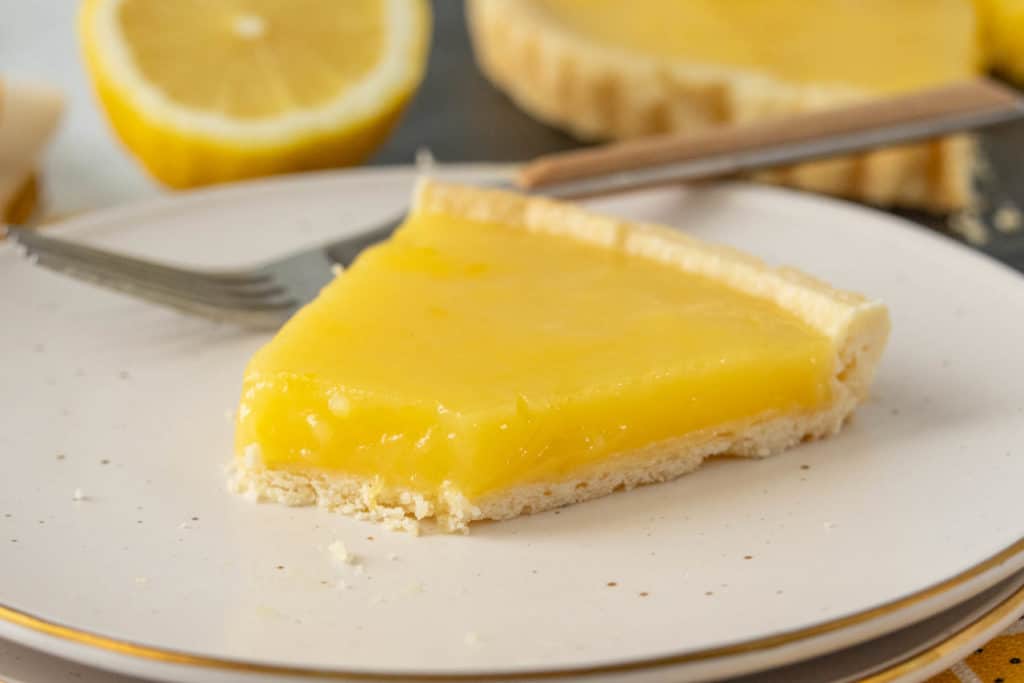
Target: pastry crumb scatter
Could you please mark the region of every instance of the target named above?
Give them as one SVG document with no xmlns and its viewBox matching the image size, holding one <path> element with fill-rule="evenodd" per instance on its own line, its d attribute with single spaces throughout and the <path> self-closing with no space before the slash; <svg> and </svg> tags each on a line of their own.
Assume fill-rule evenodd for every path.
<svg viewBox="0 0 1024 683">
<path fill-rule="evenodd" d="M 72 500 L 76 502 L 81 502 L 87 500 L 87 498 L 82 488 L 75 488 L 72 495 Z"/>
<path fill-rule="evenodd" d="M 961 237 L 970 244 L 977 246 L 985 245 L 989 240 L 988 229 L 980 219 L 977 214 L 967 211 L 953 215 L 949 220 L 949 227 L 952 232 Z"/>
<path fill-rule="evenodd" d="M 246 466 L 251 468 L 254 467 L 258 467 L 262 461 L 262 451 L 259 444 L 253 443 L 245 447 L 243 454 Z"/>
<path fill-rule="evenodd" d="M 328 550 L 334 559 L 340 563 L 351 565 L 357 565 L 359 561 L 357 556 L 349 552 L 343 541 L 336 540 L 328 546 Z"/>
<path fill-rule="evenodd" d="M 1007 234 L 1017 232 L 1022 228 L 1022 219 L 1020 210 L 1013 206 L 1005 205 L 997 209 L 993 217 L 993 222 L 996 229 L 1000 232 Z"/>
<path fill-rule="evenodd" d="M 424 174 L 428 174 L 432 172 L 436 164 L 435 158 L 430 149 L 426 147 L 420 147 L 415 151 L 414 163 L 418 173 Z"/>
<path fill-rule="evenodd" d="M 609 581 L 606 585 L 609 587 L 615 587 L 619 584 L 617 582 L 613 581 Z"/>
</svg>

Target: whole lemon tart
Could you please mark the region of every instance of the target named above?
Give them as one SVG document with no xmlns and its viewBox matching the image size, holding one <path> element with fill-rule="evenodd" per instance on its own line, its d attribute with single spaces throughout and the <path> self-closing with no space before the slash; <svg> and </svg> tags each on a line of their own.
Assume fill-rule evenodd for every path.
<svg viewBox="0 0 1024 683">
<path fill-rule="evenodd" d="M 467 13 L 477 59 L 485 74 L 529 114 L 585 139 L 624 138 L 668 132 L 696 134 L 710 126 L 738 124 L 944 84 L 974 77 L 983 67 L 974 8 L 970 0 L 867 0 L 858 3 L 841 0 L 639 0 L 468 0 Z M 876 203 L 944 211 L 964 207 L 971 198 L 972 145 L 962 136 L 759 174 L 761 179 Z"/>
<path fill-rule="evenodd" d="M 510 518 L 678 477 L 715 454 L 766 457 L 803 441 L 835 434 L 867 394 L 890 327 L 886 308 L 859 295 L 840 291 L 790 269 L 775 269 L 734 250 L 708 245 L 674 230 L 596 215 L 574 205 L 509 193 L 421 181 L 408 219 L 390 240 L 365 251 L 253 357 L 244 375 L 231 488 L 256 500 L 318 505 L 412 530 L 431 517 L 446 531 L 463 530 L 474 520 Z"/>
</svg>

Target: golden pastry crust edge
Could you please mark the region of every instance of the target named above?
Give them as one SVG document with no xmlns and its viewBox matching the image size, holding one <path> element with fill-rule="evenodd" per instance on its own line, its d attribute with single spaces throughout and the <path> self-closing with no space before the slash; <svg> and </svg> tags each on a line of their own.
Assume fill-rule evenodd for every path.
<svg viewBox="0 0 1024 683">
<path fill-rule="evenodd" d="M 467 18 L 476 58 L 485 76 L 529 114 L 585 140 L 629 138 L 664 133 L 697 133 L 711 126 L 737 124 L 851 103 L 872 96 L 857 88 L 840 85 L 798 84 L 748 70 L 720 65 L 666 61 L 599 44 L 549 21 L 540 7 L 530 1 L 467 0 Z M 758 173 L 756 179 L 888 206 L 901 206 L 943 213 L 963 208 L 973 201 L 972 169 L 976 149 L 971 137 L 960 136 Z"/>
<path fill-rule="evenodd" d="M 890 330 L 886 307 L 852 293 L 842 291 L 791 269 L 770 267 L 754 257 L 724 247 L 709 245 L 670 228 L 630 222 L 593 214 L 575 205 L 499 191 L 477 189 L 422 180 L 417 188 L 413 211 L 461 216 L 482 221 L 502 223 L 514 228 L 563 235 L 611 248 L 619 248 L 713 278 L 741 290 L 770 299 L 831 338 L 838 352 L 830 404 L 804 415 L 775 417 L 761 416 L 672 439 L 611 457 L 564 481 L 526 484 L 470 501 L 454 488 L 445 488 L 435 497 L 415 491 L 385 488 L 373 480 L 320 470 L 301 471 L 265 468 L 259 458 L 240 453 L 231 466 L 229 489 L 254 501 L 272 501 L 289 505 L 315 505 L 416 534 L 423 519 L 445 532 L 466 531 L 472 521 L 506 519 L 601 497 L 614 491 L 674 479 L 697 468 L 706 458 L 718 455 L 768 457 L 804 441 L 835 435 L 867 395 Z"/>
</svg>

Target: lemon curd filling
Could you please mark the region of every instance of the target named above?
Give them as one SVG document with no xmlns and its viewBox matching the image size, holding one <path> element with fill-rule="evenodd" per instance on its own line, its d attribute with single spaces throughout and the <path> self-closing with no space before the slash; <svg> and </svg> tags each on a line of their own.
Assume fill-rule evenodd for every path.
<svg viewBox="0 0 1024 683">
<path fill-rule="evenodd" d="M 714 280 L 622 250 L 453 215 L 414 213 L 392 239 L 367 251 L 257 353 L 246 371 L 237 428 L 238 453 L 257 447 L 262 467 L 288 471 L 324 471 L 364 478 L 381 487 L 436 494 L 452 487 L 470 500 L 526 483 L 561 480 L 616 455 L 701 430 L 725 430 L 776 415 L 809 413 L 829 401 L 836 353 L 832 340 L 773 303 L 740 292 Z"/>
<path fill-rule="evenodd" d="M 629 3 L 618 0 L 535 0 L 564 29 L 577 32 L 604 44 L 662 57 L 748 68 L 797 82 L 847 84 L 873 91 L 889 92 L 925 87 L 975 75 L 981 67 L 982 58 L 975 27 L 974 9 L 970 0 L 815 0 L 699 0 Z"/>
</svg>

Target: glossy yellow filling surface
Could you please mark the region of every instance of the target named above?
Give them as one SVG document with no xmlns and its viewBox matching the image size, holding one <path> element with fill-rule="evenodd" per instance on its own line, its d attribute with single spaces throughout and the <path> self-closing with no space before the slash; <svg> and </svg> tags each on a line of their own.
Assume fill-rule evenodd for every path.
<svg viewBox="0 0 1024 683">
<path fill-rule="evenodd" d="M 897 91 L 923 87 L 970 77 L 979 71 L 981 64 L 974 8 L 969 0 L 642 0 L 627 2 L 619 0 L 533 0 L 563 27 L 606 44 L 636 52 L 700 62 L 755 69 L 792 81 L 851 85 L 877 91 Z"/>
<path fill-rule="evenodd" d="M 807 412 L 828 401 L 835 351 L 830 340 L 775 305 L 649 259 L 556 236 L 440 215 L 413 216 L 391 241 L 367 251 L 291 321 L 250 362 L 245 378 L 237 432 L 239 453 L 257 443 L 266 467 L 288 469 L 322 468 L 432 495 L 446 482 L 471 499 L 520 484 L 563 479 L 610 456 L 699 430 L 777 414 Z"/>
</svg>

